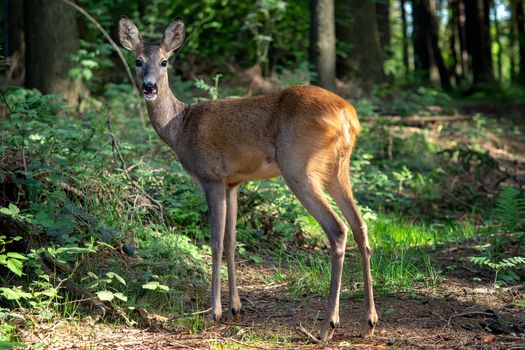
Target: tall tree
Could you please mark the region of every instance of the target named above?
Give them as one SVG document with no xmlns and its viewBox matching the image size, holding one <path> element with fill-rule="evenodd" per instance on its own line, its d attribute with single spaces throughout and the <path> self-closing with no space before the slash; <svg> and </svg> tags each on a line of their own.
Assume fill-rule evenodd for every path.
<svg viewBox="0 0 525 350">
<path fill-rule="evenodd" d="M 391 43 L 391 37 L 390 14 L 390 0 L 376 0 L 376 15 L 378 26 L 380 45 L 383 54 L 387 59 L 391 53 L 390 47 Z"/>
<path fill-rule="evenodd" d="M 439 37 L 438 24 L 436 15 L 435 0 L 412 0 L 413 10 L 413 31 L 415 67 L 421 71 L 423 78 L 428 79 L 434 82 L 440 81 L 442 87 L 446 90 L 450 90 L 450 80 L 448 71 L 445 65 L 439 45 Z"/>
<path fill-rule="evenodd" d="M 25 86 L 31 88 L 36 88 L 46 94 L 60 94 L 72 105 L 79 95 L 78 83 L 72 82 L 69 76 L 69 71 L 73 64 L 71 58 L 73 54 L 77 53 L 79 44 L 77 27 L 74 10 L 60 0 L 24 0 L 24 17 L 26 49 L 26 71 Z"/>
<path fill-rule="evenodd" d="M 525 84 L 525 19 L 524 0 L 516 0 L 515 3 L 516 25 L 516 34 L 518 39 L 519 49 L 519 58 L 520 58 L 518 78 L 518 82 Z"/>
<path fill-rule="evenodd" d="M 494 75 L 492 62 L 490 28 L 490 17 L 489 19 L 490 4 L 490 0 L 470 0 L 465 2 L 466 27 L 467 39 L 467 49 L 472 63 L 473 81 L 474 85 L 489 84 L 494 82 Z"/>
<path fill-rule="evenodd" d="M 461 81 L 462 77 L 462 71 L 459 57 L 457 48 L 459 39 L 458 27 L 457 25 L 459 13 L 459 0 L 451 0 L 449 3 L 449 19 L 448 23 L 449 41 L 449 45 L 451 61 L 451 73 L 455 80 L 457 85 L 459 85 Z"/>
<path fill-rule="evenodd" d="M 23 4 L 23 2 L 19 0 L 4 0 L 5 12 L 5 32 L 6 36 L 4 49 L 6 58 L 8 58 L 9 66 L 7 69 L 7 79 L 12 81 L 23 80 L 24 72 L 25 49 L 24 40 Z"/>
<path fill-rule="evenodd" d="M 309 52 L 310 62 L 315 68 L 317 75 L 313 83 L 329 90 L 335 91 L 335 66 L 336 62 L 335 35 L 334 0 L 310 0 L 311 25 L 310 28 L 310 48 Z"/>
<path fill-rule="evenodd" d="M 502 48 L 501 39 L 500 41 L 501 34 L 498 16 L 497 15 L 497 6 L 498 6 L 497 2 L 493 0 L 494 1 L 491 1 L 492 6 L 494 29 L 495 29 L 494 38 L 495 41 L 497 46 L 497 60 L 496 64 L 497 70 L 497 78 L 500 83 L 502 80 Z"/>
<path fill-rule="evenodd" d="M 338 68 L 338 76 L 357 78 L 363 82 L 366 89 L 374 83 L 379 83 L 385 81 L 385 76 L 383 68 L 383 59 L 381 51 L 379 37 L 375 12 L 375 0 L 340 0 L 338 3 L 337 39 L 344 44 L 345 51 L 345 57 L 339 57 Z M 350 19 L 348 14 L 351 14 Z"/>
</svg>

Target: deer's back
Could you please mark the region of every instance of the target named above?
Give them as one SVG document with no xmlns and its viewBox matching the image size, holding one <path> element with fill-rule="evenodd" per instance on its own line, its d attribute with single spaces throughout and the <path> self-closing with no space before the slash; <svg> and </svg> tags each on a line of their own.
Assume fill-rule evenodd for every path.
<svg viewBox="0 0 525 350">
<path fill-rule="evenodd" d="M 332 93 L 314 86 L 294 86 L 280 92 L 245 98 L 209 101 L 189 106 L 179 133 L 178 148 L 185 151 L 180 153 L 175 149 L 182 163 L 189 172 L 198 178 L 226 179 L 230 184 L 253 178 L 267 178 L 279 175 L 279 168 L 276 162 L 276 151 L 279 140 L 288 139 L 300 140 L 305 143 L 314 142 L 319 139 L 334 140 L 340 139 L 339 135 L 344 136 L 345 131 L 352 134 L 352 145 L 359 127 L 355 111 L 349 103 Z"/>
</svg>

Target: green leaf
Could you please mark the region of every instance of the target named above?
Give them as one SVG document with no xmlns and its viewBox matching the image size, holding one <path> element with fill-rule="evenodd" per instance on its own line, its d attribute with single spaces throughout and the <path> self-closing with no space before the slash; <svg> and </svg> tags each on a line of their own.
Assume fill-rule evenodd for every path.
<svg viewBox="0 0 525 350">
<path fill-rule="evenodd" d="M 12 259 L 7 259 L 6 263 L 6 267 L 12 272 L 18 276 L 20 276 L 24 273 L 22 271 L 23 265 L 22 261 L 16 259 L 10 258 Z"/>
<path fill-rule="evenodd" d="M 169 291 L 169 286 L 164 285 L 160 284 L 158 285 L 158 289 L 165 291 Z"/>
<path fill-rule="evenodd" d="M 126 285 L 126 281 L 120 276 L 117 273 L 113 272 L 107 272 L 106 275 L 109 279 L 115 279 L 123 285 Z"/>
<path fill-rule="evenodd" d="M 122 293 L 114 293 L 114 296 L 119 299 L 125 302 L 127 302 L 128 298 Z"/>
<path fill-rule="evenodd" d="M 14 215 L 18 214 L 20 213 L 20 209 L 15 205 L 11 203 L 9 205 L 9 209 L 13 214 Z"/>
<path fill-rule="evenodd" d="M 113 292 L 109 291 L 105 290 L 107 291 L 100 291 L 96 292 L 97 297 L 102 301 L 109 301 L 113 300 L 115 296 Z"/>
<path fill-rule="evenodd" d="M 32 297 L 32 294 L 25 292 L 22 291 L 19 287 L 15 289 L 7 288 L 3 287 L 1 288 L 0 289 L 0 294 L 7 299 L 10 300 L 28 299 Z"/>
<path fill-rule="evenodd" d="M 147 283 L 142 285 L 142 288 L 145 289 L 152 290 L 156 290 L 159 286 L 159 282 L 155 281 L 151 281 Z"/>
<path fill-rule="evenodd" d="M 26 260 L 27 258 L 25 256 L 15 252 L 8 252 L 6 257 L 13 258 L 21 260 Z"/>
</svg>

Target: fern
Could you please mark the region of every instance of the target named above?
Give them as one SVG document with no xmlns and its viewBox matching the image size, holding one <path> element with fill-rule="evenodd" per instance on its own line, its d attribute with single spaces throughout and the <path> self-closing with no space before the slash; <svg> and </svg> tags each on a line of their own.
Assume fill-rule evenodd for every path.
<svg viewBox="0 0 525 350">
<path fill-rule="evenodd" d="M 498 286 L 497 282 L 499 274 L 507 270 L 507 273 L 503 275 L 501 279 L 506 281 L 519 280 L 519 276 L 512 270 L 520 269 L 525 267 L 525 257 L 519 256 L 501 259 L 500 261 L 493 261 L 487 256 L 476 256 L 474 257 L 469 257 L 468 260 L 473 263 L 480 266 L 487 266 L 491 268 L 495 273 L 494 280 L 494 287 Z"/>
<path fill-rule="evenodd" d="M 525 224 L 525 199 L 517 189 L 512 187 L 504 187 L 498 199 L 494 213 L 495 218 L 499 221 L 504 229 L 512 231 L 518 229 Z"/>
</svg>

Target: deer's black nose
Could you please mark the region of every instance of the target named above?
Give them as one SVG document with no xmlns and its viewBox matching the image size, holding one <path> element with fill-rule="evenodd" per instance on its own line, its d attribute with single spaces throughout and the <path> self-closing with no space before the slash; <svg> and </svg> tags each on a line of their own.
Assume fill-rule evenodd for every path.
<svg viewBox="0 0 525 350">
<path fill-rule="evenodd" d="M 143 91 L 148 93 L 149 92 L 153 92 L 157 90 L 157 84 L 155 83 L 143 83 L 142 88 Z"/>
</svg>

